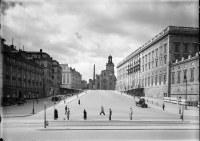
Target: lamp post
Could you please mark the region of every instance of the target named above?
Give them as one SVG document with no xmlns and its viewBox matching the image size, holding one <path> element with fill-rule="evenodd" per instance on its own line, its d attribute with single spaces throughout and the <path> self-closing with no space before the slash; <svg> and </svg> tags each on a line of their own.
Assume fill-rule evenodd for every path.
<svg viewBox="0 0 200 141">
<path fill-rule="evenodd" d="M 182 115 L 181 116 L 183 122 L 184 119 L 184 102 L 182 105 Z"/>
<path fill-rule="evenodd" d="M 44 128 L 46 128 L 46 106 L 47 102 L 45 100 L 44 105 Z"/>
<path fill-rule="evenodd" d="M 181 103 L 180 105 L 181 101 L 181 95 L 179 98 L 179 114 L 181 114 Z"/>
<path fill-rule="evenodd" d="M 33 107 L 32 114 L 36 114 L 34 112 L 34 93 L 33 95 Z"/>
<path fill-rule="evenodd" d="M 100 91 L 101 89 L 101 73 L 100 75 Z"/>
<path fill-rule="evenodd" d="M 53 113 L 55 111 L 55 99 L 54 92 L 54 88 L 53 88 L 53 92 L 54 102 L 53 100 L 54 104 L 54 110 Z M 54 86 L 54 82 L 52 82 L 52 87 L 55 87 Z M 53 115 L 54 115 L 55 114 L 53 114 Z M 54 119 L 55 121 L 55 118 Z"/>
<path fill-rule="evenodd" d="M 184 79 L 186 82 L 186 89 L 185 102 L 185 110 L 187 110 L 187 78 L 185 74 Z"/>
</svg>

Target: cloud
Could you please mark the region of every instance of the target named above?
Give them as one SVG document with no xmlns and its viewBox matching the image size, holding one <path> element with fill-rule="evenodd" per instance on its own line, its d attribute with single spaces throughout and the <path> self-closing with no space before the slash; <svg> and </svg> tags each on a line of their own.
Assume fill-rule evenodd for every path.
<svg viewBox="0 0 200 141">
<path fill-rule="evenodd" d="M 23 6 L 22 5 L 24 4 L 22 2 L 18 2 L 10 1 L 1 0 L 1 13 L 5 15 L 6 14 L 6 10 L 10 9 L 8 8 L 13 8 L 17 5 Z"/>
<path fill-rule="evenodd" d="M 81 73 L 83 79 L 87 80 L 93 77 L 93 65 L 96 64 L 96 72 L 99 73 L 105 69 L 107 58 L 111 53 L 115 66 L 128 55 L 153 37 L 159 33 L 169 25 L 198 27 L 198 1 L 177 1 L 175 2 L 169 1 L 141 0 L 143 1 L 133 0 L 73 0 L 56 0 L 30 1 L 13 1 L 14 5 L 9 1 L 4 2 L 4 8 L 2 18 L 2 37 L 6 39 L 8 44 L 12 44 L 12 38 L 14 38 L 14 45 L 21 49 L 24 44 L 25 50 L 32 51 L 38 51 L 42 49 L 60 63 L 67 63 Z"/>
</svg>

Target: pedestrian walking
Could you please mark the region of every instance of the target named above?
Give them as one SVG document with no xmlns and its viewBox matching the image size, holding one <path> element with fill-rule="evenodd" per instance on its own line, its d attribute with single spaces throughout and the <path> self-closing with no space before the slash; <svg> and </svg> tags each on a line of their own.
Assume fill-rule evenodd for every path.
<svg viewBox="0 0 200 141">
<path fill-rule="evenodd" d="M 67 112 L 67 104 L 65 107 L 65 116 Z"/>
<path fill-rule="evenodd" d="M 58 112 L 56 108 L 54 111 L 54 119 L 57 120 L 58 116 Z"/>
<path fill-rule="evenodd" d="M 67 118 L 69 121 L 70 111 L 68 107 L 67 114 Z"/>
<path fill-rule="evenodd" d="M 87 118 L 87 113 L 84 108 L 83 114 L 84 112 L 84 116 L 83 117 L 85 121 Z"/>
<path fill-rule="evenodd" d="M 103 113 L 105 115 L 104 111 L 104 107 L 102 106 L 101 105 L 101 110 L 100 115 Z"/>
<path fill-rule="evenodd" d="M 36 98 L 37 104 L 38 102 L 38 98 Z"/>
<path fill-rule="evenodd" d="M 130 120 L 132 120 L 133 111 L 131 107 L 130 109 L 130 114 L 129 112 Z"/>
<path fill-rule="evenodd" d="M 110 108 L 109 115 L 109 120 L 111 120 L 112 112 L 112 110 Z"/>
<path fill-rule="evenodd" d="M 164 102 L 162 106 L 162 107 L 164 111 L 165 106 Z"/>
<path fill-rule="evenodd" d="M 80 106 L 80 100 L 79 98 L 78 103 Z"/>
</svg>

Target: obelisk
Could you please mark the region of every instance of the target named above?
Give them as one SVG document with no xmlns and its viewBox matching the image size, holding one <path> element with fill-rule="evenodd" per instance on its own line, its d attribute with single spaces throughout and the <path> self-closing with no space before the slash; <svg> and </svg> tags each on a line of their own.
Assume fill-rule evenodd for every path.
<svg viewBox="0 0 200 141">
<path fill-rule="evenodd" d="M 94 64 L 93 77 L 93 89 L 95 89 L 95 64 Z"/>
</svg>

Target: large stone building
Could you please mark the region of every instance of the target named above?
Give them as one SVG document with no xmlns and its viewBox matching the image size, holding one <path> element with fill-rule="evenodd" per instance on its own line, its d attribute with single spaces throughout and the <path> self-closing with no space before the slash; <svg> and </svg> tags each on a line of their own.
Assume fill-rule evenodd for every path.
<svg viewBox="0 0 200 141">
<path fill-rule="evenodd" d="M 31 57 L 27 57 L 26 52 L 25 52 L 21 50 L 17 50 L 13 45 L 9 46 L 5 44 L 5 39 L 1 39 L 1 43 L 3 58 L 3 93 L 3 97 L 12 98 L 24 98 L 28 99 L 32 98 L 36 98 L 44 97 L 43 84 L 43 67 L 35 59 Z"/>
<path fill-rule="evenodd" d="M 72 68 L 67 65 L 69 64 L 60 64 L 60 65 L 62 68 L 62 85 L 60 86 L 61 88 L 61 93 L 67 94 L 68 93 L 75 92 L 79 92 L 82 88 L 82 75 L 74 69 L 72 69 Z"/>
<path fill-rule="evenodd" d="M 185 59 L 183 56 L 181 61 L 176 60 L 176 62 L 171 64 L 171 97 L 177 97 L 177 98 L 181 97 L 185 99 L 192 100 L 198 100 L 199 98 L 199 55 L 197 52 L 196 55 L 193 57 L 192 58 L 190 54 L 187 59 L 186 57 Z M 187 92 L 187 99 L 186 97 L 186 91 Z M 187 83 L 186 85 L 186 81 L 187 79 Z"/>
<path fill-rule="evenodd" d="M 183 27 L 169 26 L 160 33 L 153 38 L 128 56 L 117 65 L 117 91 L 124 91 L 132 95 L 155 97 L 161 98 L 165 96 L 171 96 L 172 91 L 171 90 L 171 64 L 177 60 L 181 60 L 182 57 L 187 58 L 188 55 L 195 56 L 196 53 L 199 52 L 199 29 L 190 27 Z"/>
<path fill-rule="evenodd" d="M 116 76 L 115 78 L 114 69 L 114 63 L 112 61 L 112 57 L 111 54 L 108 58 L 108 62 L 106 64 L 106 70 L 102 70 L 100 75 L 96 75 L 96 79 L 92 81 L 95 81 L 95 89 L 106 90 L 115 90 Z"/>
<path fill-rule="evenodd" d="M 41 48 L 40 51 L 26 51 L 27 56 L 30 57 L 34 58 L 39 64 L 43 66 L 43 74 L 44 76 L 43 81 L 44 87 L 45 97 L 49 97 L 50 96 L 59 94 L 59 91 L 57 91 L 57 83 L 59 83 L 60 81 L 59 79 L 58 82 L 56 82 L 57 79 L 52 81 L 52 77 L 53 71 L 52 73 L 53 67 L 53 60 L 51 56 L 45 52 L 41 51 L 43 50 Z M 53 84 L 52 82 L 54 82 L 54 86 Z"/>
</svg>

